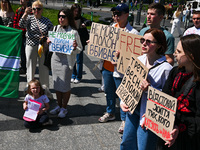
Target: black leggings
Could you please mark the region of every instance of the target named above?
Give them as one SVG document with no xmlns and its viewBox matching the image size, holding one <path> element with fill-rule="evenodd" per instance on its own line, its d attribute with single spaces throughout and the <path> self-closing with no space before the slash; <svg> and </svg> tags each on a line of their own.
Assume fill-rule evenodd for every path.
<svg viewBox="0 0 200 150">
<path fill-rule="evenodd" d="M 45 123 L 49 121 L 49 117 L 48 117 L 47 113 L 43 113 L 43 114 L 37 116 L 37 117 L 36 121 L 30 121 L 32 122 L 25 121 L 24 124 L 25 127 L 30 129 L 33 128 L 37 128 L 41 127 L 43 123 Z"/>
</svg>

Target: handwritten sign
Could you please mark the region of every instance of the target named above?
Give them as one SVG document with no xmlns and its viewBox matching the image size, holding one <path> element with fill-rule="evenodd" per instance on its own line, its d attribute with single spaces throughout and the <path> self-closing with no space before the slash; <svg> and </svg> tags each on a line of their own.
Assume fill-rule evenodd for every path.
<svg viewBox="0 0 200 150">
<path fill-rule="evenodd" d="M 162 92 L 158 90 L 153 88 L 154 87 L 149 87 L 148 90 L 148 97 L 146 109 L 145 118 L 145 126 L 153 132 L 158 136 L 164 140 L 167 138 L 170 138 L 170 133 L 173 129 L 174 125 L 175 116 L 177 104 L 177 99 Z"/>
<path fill-rule="evenodd" d="M 62 53 L 70 55 L 74 48 L 73 46 L 73 42 L 75 39 L 75 35 L 70 33 L 64 32 L 57 32 L 49 31 L 48 33 L 49 39 L 51 42 L 49 46 L 49 51 L 55 52 Z"/>
<path fill-rule="evenodd" d="M 119 39 L 119 34 L 121 29 L 106 25 L 104 25 L 96 23 L 92 23 L 91 29 L 90 32 L 90 42 L 88 45 L 88 55 L 89 55 L 102 59 L 110 61 L 117 62 L 116 53 L 117 43 Z"/>
<path fill-rule="evenodd" d="M 147 78 L 148 72 L 148 70 L 138 58 L 133 54 L 132 54 L 130 58 L 129 64 L 127 68 L 121 83 L 116 91 L 116 93 L 125 104 L 129 107 L 129 111 L 133 114 L 134 111 L 141 97 L 143 91 L 140 89 L 140 85 L 143 80 Z"/>
<path fill-rule="evenodd" d="M 121 51 L 120 52 L 120 55 L 118 60 L 117 63 L 117 71 L 123 74 L 124 74 L 129 62 L 131 54 L 135 54 L 135 56 L 139 56 L 142 55 L 142 46 L 140 42 L 140 39 L 142 36 L 130 33 L 124 32 L 126 31 L 121 31 L 119 37 L 119 41 L 117 45 L 117 50 Z"/>
</svg>

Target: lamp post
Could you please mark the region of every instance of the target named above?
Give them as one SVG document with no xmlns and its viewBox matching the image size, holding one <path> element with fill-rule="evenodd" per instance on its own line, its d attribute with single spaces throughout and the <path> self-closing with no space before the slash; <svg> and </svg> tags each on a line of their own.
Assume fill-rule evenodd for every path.
<svg viewBox="0 0 200 150">
<path fill-rule="evenodd" d="M 137 16 L 135 25 L 140 25 L 141 12 L 143 4 L 143 0 L 140 1 L 140 6 L 138 10 L 137 11 Z"/>
</svg>

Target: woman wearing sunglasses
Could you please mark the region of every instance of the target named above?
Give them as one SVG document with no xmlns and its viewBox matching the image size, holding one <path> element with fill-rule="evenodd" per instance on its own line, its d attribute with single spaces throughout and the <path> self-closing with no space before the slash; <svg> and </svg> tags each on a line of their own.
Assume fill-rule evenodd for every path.
<svg viewBox="0 0 200 150">
<path fill-rule="evenodd" d="M 142 150 L 154 150 L 156 146 L 156 143 L 157 137 L 154 133 L 149 130 L 144 129 L 144 121 L 145 117 L 142 115 L 144 115 L 146 110 L 147 92 L 148 86 L 151 86 L 157 89 L 162 90 L 162 89 L 170 71 L 172 67 L 166 60 L 164 54 L 167 48 L 166 38 L 165 35 L 162 30 L 161 30 L 153 28 L 148 30 L 147 30 L 144 35 L 140 40 L 141 45 L 142 43 L 142 49 L 143 55 L 138 57 L 138 58 L 149 70 L 147 80 L 145 80 L 141 83 L 140 87 L 143 91 L 143 93 L 140 102 L 136 108 L 133 114 L 127 113 L 125 126 L 122 141 L 120 148 L 122 150 L 132 149 L 137 150 L 137 149 Z M 119 104 L 124 112 L 128 112 L 128 106 L 127 106 L 123 103 Z"/>
<path fill-rule="evenodd" d="M 75 39 L 73 43 L 74 48 L 71 54 L 71 55 L 55 52 L 53 53 L 51 61 L 52 67 L 52 72 L 54 84 L 54 88 L 56 92 L 57 100 L 58 104 L 54 109 L 49 112 L 54 115 L 58 113 L 58 117 L 60 118 L 64 118 L 68 112 L 66 108 L 70 97 L 71 91 L 71 85 L 70 85 L 73 68 L 75 64 L 76 59 L 76 55 L 80 53 L 82 49 L 82 46 L 80 38 L 78 32 L 76 28 L 75 22 L 73 17 L 73 13 L 70 9 L 66 8 L 67 9 L 61 9 L 58 14 L 58 19 L 59 25 L 55 26 L 53 31 L 67 33 L 74 34 Z M 47 40 L 48 44 L 51 41 Z"/>
<path fill-rule="evenodd" d="M 36 70 L 37 58 L 39 61 L 39 79 L 42 85 L 46 85 L 48 88 L 49 84 L 49 69 L 44 65 L 44 61 L 45 57 L 43 51 L 42 53 L 38 53 L 38 49 L 40 42 L 39 42 L 41 37 L 46 37 L 48 34 L 49 29 L 53 28 L 53 25 L 49 19 L 42 16 L 43 6 L 43 4 L 38 0 L 39 1 L 35 1 L 32 5 L 32 9 L 31 7 L 27 7 L 24 14 L 20 20 L 18 25 L 22 28 L 26 28 L 27 29 L 26 36 L 26 49 L 25 47 L 26 58 L 27 64 L 26 62 L 27 72 L 27 82 L 30 82 L 33 78 L 34 80 L 35 70 Z"/>
</svg>

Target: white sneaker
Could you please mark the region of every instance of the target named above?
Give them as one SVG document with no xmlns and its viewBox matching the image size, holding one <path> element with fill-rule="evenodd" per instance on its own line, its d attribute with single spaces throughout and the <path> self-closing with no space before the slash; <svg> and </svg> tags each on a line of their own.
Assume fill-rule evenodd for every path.
<svg viewBox="0 0 200 150">
<path fill-rule="evenodd" d="M 76 79 L 71 78 L 71 83 L 74 83 L 74 80 Z"/>
<path fill-rule="evenodd" d="M 80 83 L 80 80 L 75 79 L 74 82 L 75 84 Z"/>
<path fill-rule="evenodd" d="M 68 112 L 67 109 L 63 108 L 61 108 L 59 113 L 58 116 L 60 118 L 64 118 Z"/>
<path fill-rule="evenodd" d="M 60 108 L 61 110 L 60 106 L 57 106 L 49 112 L 50 114 L 54 115 L 60 112 Z"/>
</svg>

